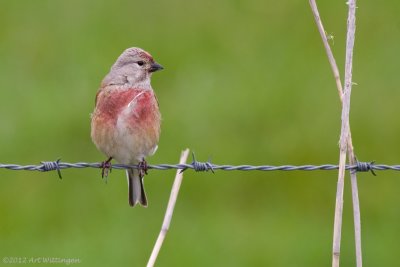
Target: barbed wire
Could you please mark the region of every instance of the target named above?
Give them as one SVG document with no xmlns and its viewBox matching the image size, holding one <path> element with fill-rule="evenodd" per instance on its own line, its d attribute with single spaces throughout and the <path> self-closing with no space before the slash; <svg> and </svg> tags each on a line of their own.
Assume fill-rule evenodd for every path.
<svg viewBox="0 0 400 267">
<path fill-rule="evenodd" d="M 189 164 L 165 164 L 147 165 L 147 169 L 161 170 L 180 169 L 183 171 L 191 169 L 197 172 L 208 171 L 214 172 L 218 170 L 229 171 L 299 171 L 336 170 L 340 167 L 334 164 L 312 165 L 282 165 L 278 166 L 268 165 L 220 165 L 214 164 L 209 161 L 205 162 L 201 162 L 197 161 L 193 153 L 193 161 Z M 55 161 L 43 161 L 37 165 L 4 164 L 0 162 L 0 169 L 16 170 L 37 171 L 45 172 L 57 170 L 58 175 L 61 179 L 61 170 L 71 168 L 104 168 L 104 163 L 100 162 L 91 163 L 83 162 L 69 163 L 60 161 L 60 158 Z M 391 170 L 396 171 L 400 171 L 400 165 L 375 164 L 374 162 L 358 162 L 354 165 L 346 165 L 345 169 L 348 170 L 358 172 L 370 172 L 374 175 L 376 175 L 374 171 Z M 127 169 L 131 168 L 138 169 L 142 167 L 138 165 L 112 164 L 112 169 Z"/>
</svg>

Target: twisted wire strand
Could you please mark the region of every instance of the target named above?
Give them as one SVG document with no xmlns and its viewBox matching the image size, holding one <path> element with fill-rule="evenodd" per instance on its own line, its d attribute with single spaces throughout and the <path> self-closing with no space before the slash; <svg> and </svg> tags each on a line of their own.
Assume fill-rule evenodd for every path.
<svg viewBox="0 0 400 267">
<path fill-rule="evenodd" d="M 329 170 L 337 170 L 340 166 L 331 164 L 315 165 L 282 165 L 278 166 L 266 165 L 261 165 L 257 166 L 251 165 L 219 165 L 209 162 L 200 162 L 194 159 L 193 162 L 189 164 L 166 164 L 148 165 L 148 169 L 160 170 L 179 169 L 184 170 L 191 169 L 197 172 L 204 171 L 211 171 L 213 172 L 217 170 L 228 171 L 306 171 Z M 102 168 L 104 164 L 95 162 L 96 163 L 79 162 L 73 163 L 61 162 L 60 159 L 54 161 L 44 161 L 37 165 L 4 164 L 0 163 L 0 169 L 16 170 L 39 171 L 43 172 L 56 170 L 61 178 L 61 169 L 76 168 Z M 381 171 L 385 170 L 400 171 L 400 165 L 375 164 L 374 162 L 358 162 L 354 165 L 346 165 L 346 170 L 361 172 L 371 172 L 375 175 L 375 171 Z M 116 169 L 141 168 L 137 165 L 112 164 L 112 168 Z"/>
</svg>

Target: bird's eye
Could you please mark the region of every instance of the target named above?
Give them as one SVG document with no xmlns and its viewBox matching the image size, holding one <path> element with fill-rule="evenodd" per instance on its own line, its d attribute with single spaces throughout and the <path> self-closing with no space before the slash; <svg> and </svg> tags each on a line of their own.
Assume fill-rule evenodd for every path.
<svg viewBox="0 0 400 267">
<path fill-rule="evenodd" d="M 137 63 L 139 66 L 143 66 L 144 65 L 144 61 L 137 61 Z"/>
</svg>

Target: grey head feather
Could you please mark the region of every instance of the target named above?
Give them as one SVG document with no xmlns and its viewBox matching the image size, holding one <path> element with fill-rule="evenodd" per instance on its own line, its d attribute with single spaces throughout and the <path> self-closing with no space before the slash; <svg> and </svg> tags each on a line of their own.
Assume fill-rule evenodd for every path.
<svg viewBox="0 0 400 267">
<path fill-rule="evenodd" d="M 138 88 L 143 87 L 141 88 L 145 89 L 151 88 L 150 84 L 150 80 L 151 74 L 148 70 L 148 66 L 154 61 L 151 55 L 142 49 L 134 47 L 125 50 L 118 58 L 111 68 L 110 72 L 107 74 L 102 83 L 102 86 L 113 85 L 129 85 Z M 142 61 L 145 65 L 139 65 Z"/>
</svg>

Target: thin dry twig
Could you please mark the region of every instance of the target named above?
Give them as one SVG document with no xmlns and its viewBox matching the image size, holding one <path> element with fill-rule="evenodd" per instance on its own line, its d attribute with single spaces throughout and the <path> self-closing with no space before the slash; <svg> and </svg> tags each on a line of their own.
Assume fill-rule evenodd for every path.
<svg viewBox="0 0 400 267">
<path fill-rule="evenodd" d="M 343 90 L 341 82 L 339 70 L 337 66 L 336 62 L 329 44 L 325 29 L 324 29 L 315 0 L 309 0 L 309 1 L 318 29 L 323 42 L 332 71 L 336 82 L 338 92 L 341 102 L 343 102 Z"/>
<path fill-rule="evenodd" d="M 352 85 L 352 65 L 356 25 L 355 23 L 356 19 L 355 15 L 356 9 L 356 0 L 349 0 L 348 3 L 349 8 L 347 24 L 346 58 L 345 68 L 344 99 L 344 106 L 347 106 L 345 111 L 343 106 L 342 120 L 342 122 L 344 117 L 347 121 L 345 124 L 347 134 L 342 132 L 341 138 L 345 138 L 348 140 L 343 140 L 343 143 L 347 143 L 347 149 L 349 156 L 349 162 L 355 164 L 356 160 L 352 143 L 348 141 L 351 140 L 350 131 L 349 115 L 350 107 L 350 100 Z M 362 267 L 361 233 L 361 228 L 360 215 L 358 191 L 356 174 L 351 171 L 352 198 L 353 200 L 353 208 L 355 232 L 356 252 L 356 259 L 357 267 Z M 338 262 L 337 266 L 339 266 Z"/>
<path fill-rule="evenodd" d="M 346 160 L 346 151 L 347 147 L 344 147 L 344 151 L 342 146 L 342 144 L 340 150 L 339 167 L 336 198 L 335 211 L 334 225 L 333 244 L 333 250 L 332 267 L 339 267 L 340 253 L 341 231 L 342 225 L 343 203 L 343 199 L 344 181 L 345 171 L 344 167 Z"/>
<path fill-rule="evenodd" d="M 356 266 L 358 267 L 362 267 L 362 258 L 361 235 L 361 219 L 359 199 L 358 190 L 357 180 L 357 176 L 356 172 L 350 171 L 351 181 L 352 197 L 353 207 L 354 227 L 355 231 L 355 235 L 356 257 Z M 356 163 L 356 160 L 353 148 L 351 142 L 348 142 L 348 146 L 349 160 L 350 163 Z M 351 136 L 348 137 L 351 138 Z"/>
<path fill-rule="evenodd" d="M 347 34 L 346 55 L 345 89 L 348 94 L 346 112 L 344 108 L 345 105 L 339 71 L 327 38 L 317 7 L 315 0 L 310 0 L 310 5 L 327 54 L 330 65 L 333 72 L 342 106 L 342 121 L 342 125 L 340 149 L 340 164 L 338 184 L 336 199 L 333 251 L 333 257 L 332 266 L 339 266 L 340 252 L 341 227 L 342 223 L 343 198 L 344 176 L 344 167 L 346 159 L 346 148 L 349 155 L 349 160 L 350 164 L 356 163 L 356 160 L 352 143 L 351 132 L 348 118 L 350 105 L 350 98 L 352 81 L 352 57 L 354 44 L 355 28 L 355 10 L 356 6 L 355 1 L 349 1 L 348 30 Z M 361 231 L 360 212 L 357 181 L 357 177 L 355 172 L 351 172 L 351 180 L 353 207 L 355 234 L 356 256 L 357 267 L 362 267 L 361 235 Z M 343 118 L 344 112 L 347 117 Z M 348 123 L 343 124 L 346 120 Z"/>
<path fill-rule="evenodd" d="M 183 177 L 183 172 L 178 168 L 175 178 L 171 192 L 166 212 L 163 222 L 162 227 L 154 247 L 146 267 L 153 267 L 157 258 L 157 257 L 169 228 L 177 198 L 182 181 Z M 182 151 L 180 159 L 180 164 L 185 164 L 189 154 L 189 149 L 185 149 L 187 150 Z"/>
</svg>

